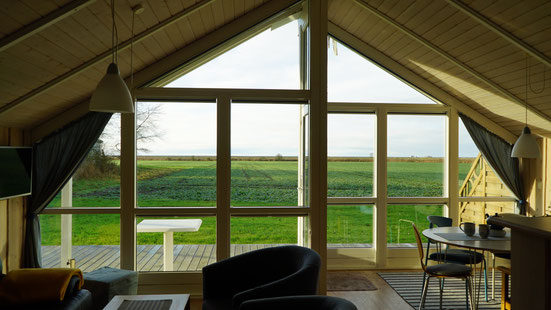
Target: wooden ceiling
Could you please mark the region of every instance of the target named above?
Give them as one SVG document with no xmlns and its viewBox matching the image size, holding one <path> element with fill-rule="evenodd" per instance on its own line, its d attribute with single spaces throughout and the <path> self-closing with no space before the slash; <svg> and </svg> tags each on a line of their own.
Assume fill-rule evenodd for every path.
<svg viewBox="0 0 551 310">
<path fill-rule="evenodd" d="M 412 83 L 429 82 L 447 96 L 440 101 L 452 105 L 458 103 L 483 115 L 512 133 L 519 134 L 524 124 L 526 92 L 528 88 L 529 124 L 534 132 L 551 138 L 551 1 L 471 0 L 328 0 L 330 28 L 345 43 L 352 38 L 367 48 L 373 48 L 415 77 Z M 5 0 L 0 3 L 0 126 L 32 129 L 87 99 L 103 75 L 110 61 L 111 29 L 110 2 L 106 0 Z M 130 75 L 130 57 L 128 43 L 131 36 L 132 6 L 142 2 L 146 10 L 135 18 L 134 68 L 136 72 L 149 68 L 192 43 L 266 5 L 271 0 L 116 0 L 117 25 L 120 43 L 119 64 L 122 76 Z M 526 87 L 526 53 L 530 53 L 530 85 Z"/>
</svg>

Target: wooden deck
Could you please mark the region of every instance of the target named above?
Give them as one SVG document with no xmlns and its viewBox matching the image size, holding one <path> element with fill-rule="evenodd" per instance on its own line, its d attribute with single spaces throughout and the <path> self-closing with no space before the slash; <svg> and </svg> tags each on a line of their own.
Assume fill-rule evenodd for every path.
<svg viewBox="0 0 551 310">
<path fill-rule="evenodd" d="M 115 268 L 120 268 L 120 252 L 119 245 L 85 245 L 85 246 L 72 246 L 72 256 L 76 261 L 76 266 L 85 272 L 89 272 L 104 266 L 109 266 Z M 203 267 L 216 261 L 216 254 L 215 245 L 174 245 L 174 271 L 199 271 Z M 140 271 L 163 271 L 163 245 L 137 245 L 137 269 Z M 42 259 L 43 267 L 48 268 L 60 268 L 60 246 L 42 246 Z M 254 250 L 282 245 L 284 244 L 232 244 L 230 250 L 231 256 L 236 255 Z M 351 244 L 330 244 L 329 248 L 336 248 L 351 247 Z M 371 244 L 354 244 L 354 247 L 371 247 Z"/>
<path fill-rule="evenodd" d="M 76 261 L 76 266 L 85 272 L 91 271 L 104 266 L 108 266 L 116 268 L 120 268 L 120 250 L 118 245 L 88 245 L 84 246 L 73 246 L 72 250 L 73 256 Z M 198 271 L 203 267 L 216 261 L 216 256 L 215 245 L 174 245 L 174 271 Z M 139 271 L 163 271 L 163 245 L 137 245 L 137 266 Z M 42 246 L 43 267 L 48 268 L 53 268 L 60 267 L 60 246 Z M 231 256 L 236 255 L 258 249 L 276 246 L 279 244 L 238 244 L 230 246 Z"/>
</svg>

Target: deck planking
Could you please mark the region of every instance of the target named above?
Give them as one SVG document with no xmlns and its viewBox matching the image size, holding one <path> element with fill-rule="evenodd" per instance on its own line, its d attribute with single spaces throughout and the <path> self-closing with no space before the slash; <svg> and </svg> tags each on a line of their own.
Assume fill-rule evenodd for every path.
<svg viewBox="0 0 551 310">
<path fill-rule="evenodd" d="M 120 247 L 117 245 L 85 245 L 85 246 L 72 246 L 72 256 L 76 261 L 76 267 L 86 272 L 92 271 L 104 266 L 116 268 L 120 267 Z M 185 245 L 179 244 L 174 246 L 174 271 L 200 271 L 204 266 L 216 262 L 216 248 L 214 244 L 190 245 Z M 144 271 L 154 272 L 163 270 L 163 245 L 137 245 L 137 270 Z M 65 267 L 60 265 L 60 246 L 42 246 L 42 263 L 44 268 L 54 268 Z M 230 250 L 230 255 L 233 256 L 259 249 L 277 246 L 279 244 L 232 244 Z M 350 244 L 330 244 L 331 248 L 337 248 L 350 247 Z M 371 247 L 371 244 L 354 244 L 355 247 Z"/>
</svg>

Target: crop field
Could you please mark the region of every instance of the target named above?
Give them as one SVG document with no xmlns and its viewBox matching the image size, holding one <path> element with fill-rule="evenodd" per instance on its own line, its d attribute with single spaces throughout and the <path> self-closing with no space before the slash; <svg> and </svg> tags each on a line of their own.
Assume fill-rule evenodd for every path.
<svg viewBox="0 0 551 310">
<path fill-rule="evenodd" d="M 138 206 L 143 207 L 171 207 L 216 206 L 216 161 L 138 160 Z M 297 182 L 297 161 L 263 161 L 242 160 L 232 162 L 231 173 L 231 206 L 297 206 L 298 197 Z M 388 195 L 392 197 L 442 197 L 443 185 L 443 164 L 434 160 L 426 162 L 388 161 Z M 296 243 L 298 225 L 296 217 L 236 217 L 231 219 L 231 243 L 242 244 Z M 328 243 L 373 243 L 373 205 L 330 205 L 328 209 Z M 352 197 L 373 196 L 373 162 L 362 162 L 329 161 L 328 166 L 328 197 Z M 119 244 L 120 232 L 119 215 L 73 215 L 73 245 Z M 414 243 L 410 221 L 416 222 L 421 230 L 428 226 L 426 215 L 441 214 L 443 205 L 389 205 L 387 219 L 389 243 Z M 73 207 L 120 207 L 120 182 L 117 178 L 75 179 L 73 187 Z M 174 233 L 174 244 L 214 244 L 216 239 L 216 221 L 214 217 L 193 217 L 203 219 L 203 224 L 198 232 Z M 59 245 L 61 216 L 57 215 L 41 215 L 42 245 Z M 162 233 L 139 233 L 138 244 L 162 244 Z M 470 167 L 470 163 L 460 163 L 460 181 L 464 178 Z M 60 207 L 59 194 L 48 207 Z"/>
</svg>

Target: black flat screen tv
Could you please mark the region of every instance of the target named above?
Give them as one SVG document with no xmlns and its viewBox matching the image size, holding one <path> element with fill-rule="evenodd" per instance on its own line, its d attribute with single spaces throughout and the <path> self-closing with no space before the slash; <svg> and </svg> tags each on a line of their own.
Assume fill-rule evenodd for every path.
<svg viewBox="0 0 551 310">
<path fill-rule="evenodd" d="M 10 147 L 0 146 L 0 200 L 21 196 L 30 195 L 32 188 L 32 147 Z"/>
</svg>

